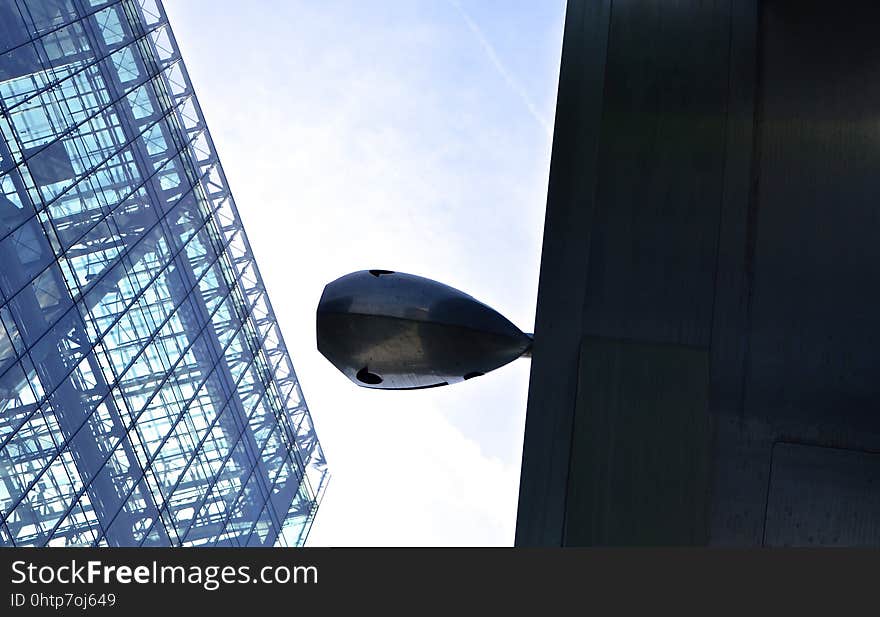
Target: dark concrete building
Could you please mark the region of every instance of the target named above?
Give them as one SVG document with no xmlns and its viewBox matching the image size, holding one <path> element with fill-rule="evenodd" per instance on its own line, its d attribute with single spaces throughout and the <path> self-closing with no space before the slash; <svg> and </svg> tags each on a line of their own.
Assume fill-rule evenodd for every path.
<svg viewBox="0 0 880 617">
<path fill-rule="evenodd" d="M 878 545 L 880 537 L 880 198 L 880 4 L 849 0 L 835 3 L 785 0 L 702 1 L 570 0 L 567 11 L 547 209 L 517 526 L 517 545 Z"/>
</svg>

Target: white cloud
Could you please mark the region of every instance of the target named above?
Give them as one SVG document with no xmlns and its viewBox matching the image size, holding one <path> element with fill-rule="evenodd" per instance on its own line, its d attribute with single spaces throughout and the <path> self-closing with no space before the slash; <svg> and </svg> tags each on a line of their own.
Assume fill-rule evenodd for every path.
<svg viewBox="0 0 880 617">
<path fill-rule="evenodd" d="M 324 284 L 350 271 L 375 267 L 414 272 L 452 284 L 499 309 L 524 330 L 532 331 L 550 139 L 535 117 L 552 117 L 556 75 L 543 75 L 548 94 L 545 107 L 521 105 L 525 90 L 511 92 L 513 69 L 508 62 L 505 76 L 485 53 L 486 33 L 477 40 L 456 11 L 446 3 L 265 2 L 249 4 L 166 0 L 166 7 L 216 143 L 325 450 L 333 478 L 309 540 L 310 545 L 504 545 L 513 541 L 529 361 L 521 360 L 486 377 L 448 388 L 406 393 L 368 391 L 353 386 L 316 352 L 313 314 Z M 547 22 L 548 57 L 559 52 L 562 14 Z M 493 49 L 497 63 L 504 52 Z"/>
<path fill-rule="evenodd" d="M 417 393 L 391 393 L 395 399 L 386 398 L 379 413 L 358 406 L 361 397 L 355 386 L 342 385 L 339 389 L 349 390 L 334 397 L 336 403 L 343 403 L 334 410 L 344 420 L 345 430 L 331 432 L 334 448 L 344 460 L 355 456 L 358 464 L 348 465 L 336 473 L 311 536 L 310 545 L 504 545 L 512 542 L 514 524 L 518 470 L 496 458 L 485 456 L 476 442 L 466 438 L 435 408 L 424 406 Z"/>
</svg>

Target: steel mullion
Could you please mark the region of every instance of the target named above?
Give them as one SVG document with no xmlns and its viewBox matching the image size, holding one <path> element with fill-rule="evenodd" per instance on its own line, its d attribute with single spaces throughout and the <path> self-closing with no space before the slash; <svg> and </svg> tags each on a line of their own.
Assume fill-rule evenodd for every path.
<svg viewBox="0 0 880 617">
<path fill-rule="evenodd" d="M 260 403 L 266 396 L 265 382 L 259 382 L 264 386 L 253 408 L 247 416 L 243 427 L 239 432 L 234 441 L 230 444 L 229 451 L 225 456 L 213 476 L 210 487 L 197 503 L 197 507 L 194 509 L 196 513 L 202 508 L 216 487 L 217 482 L 228 461 L 229 461 L 235 448 L 238 444 L 246 431 L 250 430 L 250 421 L 256 413 Z M 194 526 L 196 522 L 195 513 L 193 519 L 182 536 L 181 543 L 184 542 Z M 258 353 L 254 353 L 251 360 L 248 364 L 249 368 L 255 362 Z M 251 473 L 248 477 L 248 480 L 258 467 L 255 463 L 251 468 Z M 203 438 L 203 442 L 211 432 L 208 430 Z M 246 485 L 246 481 L 242 483 L 242 491 Z M 240 377 L 236 384 L 240 383 L 242 377 Z M 260 455 L 265 445 L 260 449 Z M 228 406 L 229 399 L 224 406 Z M 232 505 L 234 506 L 237 501 L 237 495 L 236 500 Z M 212 422 L 211 428 L 213 428 L 214 422 Z M 221 528 L 220 533 L 225 529 Z"/>
<path fill-rule="evenodd" d="M 272 491 L 278 483 L 278 478 L 285 465 L 291 462 L 292 450 L 281 439 L 282 443 L 280 447 L 286 450 L 281 466 L 277 469 L 264 500 L 258 511 L 260 515 L 252 523 L 244 542 L 244 546 L 248 545 L 250 539 L 262 515 L 263 511 L 269 508 L 269 514 L 278 520 L 278 532 L 280 533 L 287 511 L 282 518 L 271 503 Z M 259 454 L 261 458 L 269 443 L 271 436 L 277 431 L 283 433 L 280 423 L 276 422 L 265 442 L 261 448 Z M 294 476 L 297 480 L 297 492 L 302 485 L 301 478 L 306 474 L 303 468 L 300 476 L 300 470 L 295 464 L 290 466 L 294 469 Z M 230 508 L 218 536 L 226 531 L 232 510 Z M 248 482 L 245 482 L 236 497 L 233 506 L 237 504 Z M 248 481 L 256 470 L 255 465 L 248 477 Z"/>
<path fill-rule="evenodd" d="M 158 331 L 165 325 L 183 304 L 181 301 L 169 314 L 157 330 L 153 332 L 149 339 L 144 341 L 146 344 L 142 346 L 138 353 L 126 366 L 120 374 L 113 382 L 108 384 L 108 391 L 102 396 L 100 400 L 96 401 L 94 407 L 86 415 L 83 421 L 71 435 L 70 438 L 66 439 L 57 450 L 55 454 L 47 464 L 35 477 L 28 485 L 15 503 L 9 510 L 10 514 L 21 502 L 26 494 L 30 491 L 42 475 L 46 472 L 48 468 L 65 450 L 73 439 L 88 422 L 100 405 L 120 383 L 125 373 L 137 360 L 155 336 Z M 176 366 L 185 356 L 187 352 L 204 329 L 210 322 L 206 322 L 202 327 L 196 337 L 193 338 L 190 343 L 177 360 L 172 367 Z M 90 349 L 90 353 L 94 351 L 97 346 L 103 344 L 103 334 L 100 340 L 93 342 Z M 0 450 L 4 449 L 15 433 L 13 432 L 0 446 Z M 195 284 L 185 295 L 185 299 L 189 297 L 198 284 L 197 280 Z M 52 392 L 44 396 L 40 404 L 46 401 L 51 394 L 62 384 L 60 384 L 53 389 Z M 83 479 L 84 485 L 83 490 L 84 492 L 91 483 L 92 478 L 87 482 Z M 149 400 L 142 409 L 138 412 L 137 417 L 139 418 L 145 410 Z M 69 377 L 76 369 L 76 366 L 66 374 L 65 379 Z M 171 375 L 171 371 L 168 371 L 160 385 Z M 5 521 L 9 515 L 0 516 L 0 522 Z M 127 313 L 127 309 L 120 313 L 116 320 Z M 199 280 L 211 269 L 208 267 L 199 278 Z M 110 449 L 111 454 L 119 444 L 119 442 Z M 165 268 L 163 267 L 159 272 L 163 272 Z M 218 302 L 218 308 L 223 304 Z M 67 511 L 64 516 L 68 515 L 70 510 Z M 99 470 L 103 468 L 103 463 L 99 468 Z M 130 431 L 130 427 L 126 432 L 126 434 Z M 81 494 L 75 498 L 78 500 Z M 33 415 L 29 414 L 28 419 Z M 158 386 L 155 391 L 158 392 Z M 104 462 L 106 465 L 107 458 Z M 151 282 L 147 287 L 153 283 Z M 23 426 L 23 422 L 20 426 Z"/>
<path fill-rule="evenodd" d="M 136 428 L 138 420 L 146 411 L 150 403 L 155 397 L 161 389 L 163 384 L 170 379 L 174 372 L 174 370 L 180 362 L 184 360 L 186 354 L 202 334 L 212 323 L 210 319 L 219 309 L 223 302 L 220 302 L 211 313 L 208 320 L 201 326 L 196 336 L 192 338 L 190 342 L 180 355 L 177 361 L 165 372 L 163 377 L 159 384 L 155 387 L 153 392 L 141 408 L 128 424 L 124 434 L 110 450 L 107 456 L 98 468 L 99 473 L 112 457 L 113 452 L 118 448 L 129 435 L 132 429 Z M 144 480 L 146 476 L 146 468 L 142 468 L 140 476 L 132 483 L 132 487 L 128 491 L 125 497 L 121 501 L 119 507 L 106 527 L 108 530 L 112 523 L 125 506 L 129 497 L 137 484 Z M 194 391 L 193 396 L 185 403 L 185 410 L 188 410 L 191 403 L 197 398 L 203 386 L 208 383 L 210 376 L 223 360 L 223 355 L 212 366 L 198 387 Z M 74 497 L 74 501 L 63 516 L 66 517 L 81 497 L 87 490 L 88 486 L 84 485 L 80 492 L 80 494 Z M 233 335 L 224 347 L 224 351 L 230 346 L 235 339 Z M 96 545 L 101 539 L 106 537 L 106 528 L 99 537 L 95 541 Z M 227 402 L 236 394 L 234 389 L 227 399 Z M 145 532 L 145 537 L 153 527 L 152 524 Z M 101 402 L 105 399 L 112 389 L 102 397 Z M 163 439 L 162 444 L 166 442 L 170 433 Z M 180 538 L 179 531 L 175 528 L 175 534 Z M 148 454 L 149 450 L 143 447 L 144 452 Z M 89 486 L 94 478 L 90 478 L 88 484 Z M 77 433 L 85 424 L 85 423 L 77 429 Z M 155 505 L 157 513 L 159 512 L 159 507 Z M 184 296 L 188 298 L 191 291 Z M 241 328 L 240 324 L 235 333 Z M 161 523 L 164 525 L 164 521 Z M 164 494 L 163 499 L 164 502 Z"/>
<path fill-rule="evenodd" d="M 51 146 L 81 129 L 88 123 L 110 110 L 115 112 L 117 104 L 122 103 L 128 96 L 161 76 L 161 73 L 148 74 L 146 78 L 122 93 L 116 98 L 111 98 L 102 106 L 97 108 L 79 122 L 69 127 L 59 134 L 55 135 L 53 139 L 33 150 L 26 156 L 20 140 L 17 136 L 17 129 L 12 118 L 8 117 L 10 127 L 15 134 L 22 156 L 22 160 L 10 167 L 4 174 L 16 171 L 20 173 L 22 168 L 32 159 Z M 45 207 L 50 206 L 72 188 L 90 176 L 108 161 L 141 138 L 145 132 L 172 115 L 176 108 L 172 107 L 124 143 L 120 144 L 120 148 L 97 165 L 83 172 L 78 179 L 49 201 L 45 203 Z M 169 68 L 180 61 L 179 57 L 161 71 Z M 42 94 L 51 90 L 40 90 Z"/>
<path fill-rule="evenodd" d="M 115 258 L 111 266 L 104 269 L 100 276 L 90 283 L 86 291 L 80 290 L 78 299 L 71 298 L 71 305 L 50 324 L 48 324 L 46 330 L 29 345 L 24 345 L 24 349 L 16 356 L 16 361 L 20 360 L 46 337 L 58 323 L 80 304 L 87 294 L 91 292 L 100 281 L 114 268 L 124 264 L 123 260 L 131 254 L 133 247 L 139 244 L 159 225 L 164 221 L 167 214 L 171 213 L 182 203 L 182 199 L 190 192 L 192 188 L 184 192 L 178 200 L 164 215 L 159 218 L 136 240 Z M 143 287 L 140 291 L 133 296 L 127 306 L 119 312 L 111 324 L 95 338 L 99 342 L 119 321 L 125 313 L 138 301 L 145 291 L 151 287 L 158 277 L 169 265 L 165 264 Z M 186 246 L 201 230 L 205 224 L 204 220 L 200 226 L 194 229 L 193 235 L 180 247 Z M 41 274 L 58 263 L 53 261 Z M 0 376 L 4 375 L 14 366 L 14 362 Z M 177 250 L 172 256 L 172 260 L 181 251 Z M 91 313 L 91 309 L 85 305 L 86 313 Z M 16 295 L 28 287 L 26 286 L 16 292 Z M 1 449 L 5 444 L 0 444 Z M 79 318 L 84 319 L 81 314 Z"/>
<path fill-rule="evenodd" d="M 134 305 L 165 271 L 174 259 L 189 243 L 193 238 L 197 237 L 198 233 L 205 225 L 207 221 L 203 221 L 201 225 L 196 229 L 191 237 L 175 251 L 169 262 L 165 264 L 152 275 L 150 280 L 133 296 L 131 300 L 125 308 L 118 312 L 112 321 L 102 333 L 92 341 L 92 349 L 98 344 L 103 342 L 104 337 L 112 330 Z M 50 326 L 34 343 L 26 348 L 15 360 L 18 361 L 25 357 L 30 358 L 30 352 L 37 343 L 52 330 Z M 65 312 L 61 317 L 72 310 L 78 307 L 77 303 L 73 303 Z M 9 439 L 5 439 L 0 445 L 0 451 L 7 445 Z M 76 370 L 76 366 L 65 375 L 66 379 Z M 182 304 L 182 303 L 172 308 L 172 315 Z M 40 404 L 44 403 L 48 399 L 46 394 L 41 400 Z M 206 273 L 211 265 L 215 264 L 216 258 L 205 271 Z M 48 394 L 50 395 L 59 387 L 57 386 Z"/>
<path fill-rule="evenodd" d="M 0 237 L 1 242 L 23 225 L 38 216 L 40 212 L 45 211 L 51 206 L 86 179 L 91 177 L 112 159 L 122 154 L 147 132 L 164 120 L 171 116 L 174 109 L 170 109 L 144 127 L 139 132 L 94 166 L 84 171 L 78 179 L 48 201 L 44 201 L 40 194 L 40 201 L 43 205 L 39 209 L 28 193 L 28 200 L 34 210 L 34 214 L 30 215 L 4 235 Z M 24 157 L 24 150 L 13 121 L 9 122 L 16 144 L 22 152 L 23 159 L 3 174 L 21 173 L 22 169 L 29 169 L 27 163 L 45 149 L 59 141 L 69 133 L 79 130 L 87 123 L 122 101 L 130 94 L 140 88 L 145 86 L 159 76 L 151 75 L 116 100 L 113 100 L 79 123 L 69 128 L 36 151 L 31 152 L 30 156 Z M 37 188 L 36 182 L 32 184 Z"/>
<path fill-rule="evenodd" d="M 3 105 L 0 113 L 7 116 L 18 107 L 56 88 L 63 83 L 89 69 L 94 67 L 99 63 L 109 59 L 116 54 L 139 42 L 160 29 L 167 27 L 168 23 L 158 23 L 149 30 L 145 31 L 142 35 L 135 37 L 121 45 L 117 45 L 113 50 L 104 55 L 95 54 L 91 60 L 65 76 L 54 79 L 24 98 L 10 106 Z M 177 57 L 168 62 L 167 67 L 179 62 L 181 58 Z M 66 66 L 73 63 L 50 68 L 53 72 L 62 66 Z M 125 0 L 116 0 L 118 4 Z M 44 73 L 49 69 L 43 69 Z"/>
<path fill-rule="evenodd" d="M 169 493 L 169 497 L 160 509 L 169 509 L 168 502 L 195 458 L 197 454 L 201 453 L 205 442 L 216 424 L 219 420 L 221 414 L 218 414 L 207 428 L 208 428 L 200 440 L 196 450 L 182 471 L 179 478 Z M 216 484 L 227 460 L 231 457 L 232 450 L 236 447 L 249 423 L 260 401 L 264 398 L 266 394 L 265 389 L 261 392 L 260 397 L 247 417 L 248 422 L 236 437 L 235 441 L 231 444 L 229 453 L 224 458 L 220 466 L 213 475 L 208 493 L 210 492 Z M 254 353 L 252 359 L 248 364 L 248 368 L 253 364 L 257 354 Z M 228 407 L 231 397 L 228 397 L 224 405 L 224 410 Z M 236 382 L 236 386 L 239 384 L 246 371 L 245 370 Z M 205 495 L 199 502 L 200 506 L 204 504 L 206 497 Z M 196 522 L 194 520 L 190 527 Z"/>
<path fill-rule="evenodd" d="M 202 447 L 216 424 L 229 407 L 230 403 L 237 394 L 238 387 L 253 364 L 257 354 L 249 349 L 251 357 L 248 361 L 245 368 L 236 380 L 230 393 L 225 399 L 211 422 L 205 429 L 202 438 L 194 445 L 193 452 L 180 472 L 177 480 L 164 497 L 162 506 L 158 508 L 157 519 L 161 518 L 162 511 L 179 485 L 191 465 L 202 452 Z M 232 336 L 223 349 L 223 353 L 213 365 L 208 375 L 200 384 L 183 408 L 154 453 L 149 459 L 143 473 L 152 468 L 155 459 L 159 456 L 161 449 L 170 437 L 176 427 L 183 419 L 203 387 L 208 381 L 208 376 L 214 372 L 225 357 L 225 353 L 234 341 L 236 336 Z M 243 430 L 238 434 L 230 447 L 229 456 L 249 425 L 246 421 Z M 212 488 L 223 466 L 214 475 L 214 481 L 207 485 Z M 145 533 L 145 539 L 154 525 L 152 523 Z M 236 329 L 236 335 L 240 332 L 244 321 Z M 254 410 L 244 419 L 249 420 Z M 263 392 L 258 399 L 257 404 L 262 400 Z M 206 473 L 205 478 L 211 477 L 211 473 Z M 183 542 L 178 532 L 179 542 Z M 255 301 L 251 307 L 256 305 Z M 210 493 L 210 487 L 207 492 Z"/>
<path fill-rule="evenodd" d="M 205 127 L 205 135 L 209 151 L 218 161 L 218 172 L 225 192 L 229 195 L 230 207 L 234 216 L 234 221 L 242 233 L 242 239 L 246 253 L 252 256 L 253 252 L 247 236 L 244 232 L 237 207 L 228 186 L 228 181 L 219 160 L 211 134 L 207 127 L 202 110 L 197 97 L 193 96 L 192 100 L 198 123 Z M 167 33 L 171 46 L 180 57 L 179 47 L 161 1 L 156 2 L 157 9 L 160 13 L 159 19 L 164 23 L 169 23 Z M 288 360 L 290 374 L 295 382 L 299 383 L 295 370 L 289 359 L 289 353 L 285 342 L 279 328 L 277 333 L 279 346 Z M 191 81 L 185 64 L 181 63 L 180 68 L 184 82 L 189 90 L 193 90 Z M 255 260 L 251 259 L 258 287 L 265 291 L 262 277 Z M 278 323 L 270 299 L 266 293 L 267 314 L 276 324 Z M 300 391 L 300 397 L 306 408 L 305 414 L 311 417 L 304 396 Z M 282 403 L 286 405 L 286 398 Z M 303 461 L 303 465 L 306 465 L 307 461 Z M 278 382 L 273 377 L 273 381 Z"/>
<path fill-rule="evenodd" d="M 40 33 L 36 36 L 9 48 L 0 51 L 0 55 L 2 55 L 20 48 L 29 44 L 32 44 L 42 39 L 46 36 L 68 27 L 77 23 L 108 8 L 121 4 L 123 0 L 113 0 L 106 4 L 83 16 L 78 16 L 74 20 L 62 24 Z"/>
</svg>

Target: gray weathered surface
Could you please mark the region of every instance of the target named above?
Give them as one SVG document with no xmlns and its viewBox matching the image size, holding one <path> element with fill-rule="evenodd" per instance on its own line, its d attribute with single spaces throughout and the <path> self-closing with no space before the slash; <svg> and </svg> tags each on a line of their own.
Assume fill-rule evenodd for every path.
<svg viewBox="0 0 880 617">
<path fill-rule="evenodd" d="M 880 454 L 795 444 L 777 443 L 773 449 L 772 466 L 764 541 L 768 546 L 845 546 L 876 545 L 880 528 Z"/>
<path fill-rule="evenodd" d="M 880 338 L 880 173 L 880 143 L 876 120 L 880 106 L 880 48 L 876 34 L 880 6 L 852 0 L 832 4 L 786 0 L 649 2 L 633 0 L 603 3 L 569 0 L 545 232 L 517 528 L 517 544 L 762 544 L 766 525 L 775 524 L 774 538 L 790 538 L 768 500 L 774 444 L 782 442 L 865 452 L 880 451 L 880 365 L 875 358 Z M 651 365 L 673 382 L 684 377 L 650 351 L 685 348 L 707 356 L 706 384 L 684 380 L 674 404 L 637 367 Z M 867 526 L 846 528 L 846 519 L 813 520 L 823 500 L 840 501 L 831 481 L 817 480 L 808 501 L 791 501 L 813 525 L 826 525 L 819 537 L 879 545 L 880 535 Z M 704 411 L 711 433 L 663 433 L 697 413 L 692 405 L 701 387 L 706 390 Z M 677 471 L 690 492 L 654 491 L 650 486 L 651 465 Z M 672 445 L 641 458 L 634 444 L 649 444 L 659 434 Z M 873 455 L 852 455 L 851 468 L 864 464 L 862 482 L 873 473 Z M 774 462 L 774 496 L 794 476 Z M 705 468 L 677 467 L 687 449 Z M 600 473 L 620 485 L 595 493 Z M 631 456 L 609 454 L 612 444 L 627 444 Z M 671 525 L 668 512 L 680 512 L 682 526 Z M 598 355 L 577 358 L 580 344 Z M 618 347 L 596 346 L 596 340 L 617 341 Z M 669 425 L 656 424 L 661 414 L 670 414 Z"/>
<path fill-rule="evenodd" d="M 582 345 L 568 495 L 565 541 L 566 546 L 593 545 L 701 544 L 706 542 L 706 514 L 708 503 L 708 462 L 711 434 L 707 409 L 708 389 L 708 354 L 704 349 L 670 344 L 645 344 L 587 337 Z"/>
</svg>

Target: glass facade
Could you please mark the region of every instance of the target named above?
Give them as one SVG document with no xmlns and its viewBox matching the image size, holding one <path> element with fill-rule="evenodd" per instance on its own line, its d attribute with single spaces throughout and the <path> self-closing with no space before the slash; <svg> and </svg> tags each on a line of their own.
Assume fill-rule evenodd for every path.
<svg viewBox="0 0 880 617">
<path fill-rule="evenodd" d="M 321 448 L 234 203 L 161 3 L 157 0 L 0 0 L 0 383 L 0 545 L 298 545 L 304 542 L 328 478 Z"/>
</svg>

